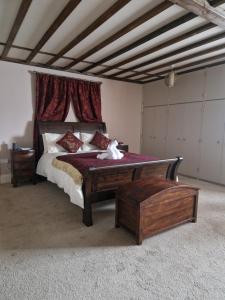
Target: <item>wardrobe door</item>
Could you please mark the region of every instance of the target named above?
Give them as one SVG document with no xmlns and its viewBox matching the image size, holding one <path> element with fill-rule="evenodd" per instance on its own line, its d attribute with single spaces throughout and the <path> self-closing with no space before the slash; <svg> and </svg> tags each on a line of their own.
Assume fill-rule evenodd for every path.
<svg viewBox="0 0 225 300">
<path fill-rule="evenodd" d="M 225 117 L 224 119 L 224 123 L 223 138 L 222 153 L 221 171 L 220 180 L 219 182 L 224 185 L 225 185 Z"/>
<path fill-rule="evenodd" d="M 184 109 L 184 104 L 180 104 L 178 105 L 172 105 L 169 107 L 168 124 L 167 145 L 166 147 L 167 151 L 167 158 L 172 158 L 177 156 L 181 156 L 182 146 L 183 129 Z"/>
<path fill-rule="evenodd" d="M 142 153 L 151 155 L 154 151 L 155 153 L 154 142 L 154 137 L 155 119 L 155 108 L 144 108 L 143 115 L 143 119 L 142 138 Z"/>
<path fill-rule="evenodd" d="M 182 148 L 180 152 L 184 159 L 178 171 L 182 174 L 191 176 L 195 176 L 197 177 L 199 169 L 200 151 L 200 147 L 201 125 L 202 121 L 203 103 L 190 103 L 184 105 L 183 131 L 182 140 Z"/>
<path fill-rule="evenodd" d="M 168 114 L 168 107 L 166 106 L 160 106 L 155 108 L 155 118 L 154 137 L 153 135 L 154 143 L 154 152 L 153 150 L 152 154 L 160 158 L 165 159 L 166 157 L 166 138 L 167 134 Z"/>
<path fill-rule="evenodd" d="M 222 152 L 224 133 L 225 109 L 225 100 L 216 101 L 206 102 L 205 104 L 203 118 L 202 137 L 201 150 L 200 173 L 200 178 L 211 181 L 215 182 L 219 182 L 221 180 L 221 176 L 222 166 L 221 167 L 222 159 Z"/>
</svg>

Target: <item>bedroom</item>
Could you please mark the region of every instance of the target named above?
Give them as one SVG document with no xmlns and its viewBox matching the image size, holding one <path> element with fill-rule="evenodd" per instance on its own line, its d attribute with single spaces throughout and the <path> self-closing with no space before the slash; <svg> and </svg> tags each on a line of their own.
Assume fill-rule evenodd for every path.
<svg viewBox="0 0 225 300">
<path fill-rule="evenodd" d="M 225 1 L 180 1 L 142 0 L 84 0 L 80 1 L 58 0 L 0 0 L 0 184 L 0 299 L 213 299 L 223 299 L 225 294 L 225 272 L 223 255 L 225 247 L 224 227 L 225 189 L 225 154 L 224 150 L 225 134 L 225 72 L 224 57 L 225 26 L 224 15 Z M 18 183 L 18 187 L 13 187 L 10 179 L 15 179 L 12 159 L 13 142 L 16 146 L 33 148 L 34 123 L 37 118 L 37 103 L 44 94 L 43 81 L 37 79 L 46 78 L 50 81 L 99 86 L 100 120 L 107 126 L 97 128 L 108 133 L 109 137 L 123 143 L 121 152 L 126 158 L 129 153 L 154 157 L 153 162 L 163 160 L 163 174 L 186 185 L 200 188 L 197 223 L 188 223 L 145 239 L 141 245 L 136 245 L 134 237 L 125 228 L 115 228 L 115 200 L 109 200 L 93 204 L 92 224 L 83 224 L 82 205 L 74 205 L 70 196 L 54 183 L 35 177 L 36 185 L 28 181 Z M 68 113 L 63 123 L 71 122 L 79 127 L 78 133 L 83 131 L 80 121 L 87 123 L 89 133 L 92 123 L 78 118 L 74 97 L 67 101 Z M 131 169 L 125 165 L 122 172 L 116 171 L 120 181 L 129 182 L 139 176 L 133 161 Z M 109 175 L 97 173 L 92 185 L 98 191 L 100 184 L 115 183 L 115 177 L 110 170 Z M 176 156 L 184 157 L 179 167 L 173 172 L 168 167 L 176 162 Z M 138 166 L 140 170 L 156 173 L 151 162 L 147 171 L 143 159 Z M 65 134 L 62 123 L 60 129 L 52 126 L 53 133 Z M 53 90 L 52 86 L 46 91 L 49 96 Z M 85 190 L 80 187 L 81 195 L 85 197 Z M 200 2 L 204 2 L 204 14 L 200 16 L 203 9 Z M 32 151 L 26 150 L 26 155 L 33 155 Z M 62 174 L 60 181 L 69 175 Z M 128 152 L 123 152 L 128 147 Z"/>
</svg>

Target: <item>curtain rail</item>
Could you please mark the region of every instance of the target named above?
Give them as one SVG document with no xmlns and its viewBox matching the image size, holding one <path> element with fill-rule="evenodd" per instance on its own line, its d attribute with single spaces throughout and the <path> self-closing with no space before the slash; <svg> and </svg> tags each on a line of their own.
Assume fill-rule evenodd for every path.
<svg viewBox="0 0 225 300">
<path fill-rule="evenodd" d="M 77 80 L 89 82 L 93 83 L 102 84 L 102 82 L 98 81 L 93 81 L 85 79 L 73 77 L 65 76 L 57 75 L 49 73 L 42 72 L 32 71 L 28 71 L 29 73 L 34 74 L 48 75 L 57 77 L 61 78 L 65 78 Z"/>
</svg>

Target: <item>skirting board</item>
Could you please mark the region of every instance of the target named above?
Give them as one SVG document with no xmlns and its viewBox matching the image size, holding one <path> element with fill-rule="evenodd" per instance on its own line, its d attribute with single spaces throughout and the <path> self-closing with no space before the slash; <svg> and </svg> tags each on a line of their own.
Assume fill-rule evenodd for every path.
<svg viewBox="0 0 225 300">
<path fill-rule="evenodd" d="M 0 184 L 9 183 L 11 182 L 11 174 L 4 174 L 0 175 Z"/>
</svg>

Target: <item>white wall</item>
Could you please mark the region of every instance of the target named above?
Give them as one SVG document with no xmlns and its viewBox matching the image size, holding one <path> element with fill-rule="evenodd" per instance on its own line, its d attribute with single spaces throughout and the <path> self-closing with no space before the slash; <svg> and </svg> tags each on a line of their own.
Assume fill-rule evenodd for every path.
<svg viewBox="0 0 225 300">
<path fill-rule="evenodd" d="M 184 156 L 184 161 L 181 168 L 181 173 L 211 181 L 225 184 L 225 152 L 225 65 L 214 67 L 178 76 L 177 80 L 174 87 L 169 89 L 162 80 L 143 85 L 143 104 L 144 110 L 142 149 L 145 152 L 153 151 L 155 155 L 163 149 L 164 156 L 176 155 L 180 154 Z M 154 129 L 150 136 L 147 129 L 154 126 Z M 161 119 L 157 121 L 157 114 L 161 116 Z"/>
<path fill-rule="evenodd" d="M 87 80 L 94 80 L 102 82 L 101 90 L 102 92 L 102 113 L 103 119 L 106 123 L 109 135 L 127 143 L 131 151 L 140 152 L 141 111 L 143 97 L 141 85 L 98 78 L 45 69 L 23 65 L 5 62 L 0 62 L 0 178 L 2 182 L 9 180 L 9 165 L 7 161 L 9 158 L 9 149 L 13 141 L 15 141 L 22 146 L 32 146 L 33 122 L 35 91 L 34 76 L 28 71 L 36 71 L 78 78 L 83 78 Z M 66 121 L 75 121 L 76 119 L 71 107 Z"/>
</svg>

